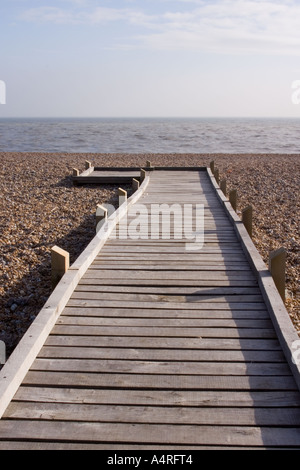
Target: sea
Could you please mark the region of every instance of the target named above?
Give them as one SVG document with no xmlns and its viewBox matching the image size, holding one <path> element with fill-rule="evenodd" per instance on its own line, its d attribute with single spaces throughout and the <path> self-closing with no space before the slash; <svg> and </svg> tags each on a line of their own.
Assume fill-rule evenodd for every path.
<svg viewBox="0 0 300 470">
<path fill-rule="evenodd" d="M 259 153 L 280 153 L 285 154 L 300 153 L 300 118 L 0 118 L 0 151 L 7 152 L 38 152 L 105 153 Z"/>
</svg>

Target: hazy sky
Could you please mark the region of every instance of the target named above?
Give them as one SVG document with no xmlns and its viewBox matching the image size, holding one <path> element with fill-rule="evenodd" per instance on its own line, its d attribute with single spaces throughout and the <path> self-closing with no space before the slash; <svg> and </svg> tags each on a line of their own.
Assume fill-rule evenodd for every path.
<svg viewBox="0 0 300 470">
<path fill-rule="evenodd" d="M 300 104 L 292 104 L 293 82 L 300 79 L 300 1 L 290 0 L 270 1 L 254 0 L 56 0 L 0 0 L 0 80 L 6 84 L 6 104 L 0 104 L 0 117 L 22 116 L 85 116 L 89 117 L 134 116 L 291 116 L 300 117 Z"/>
</svg>

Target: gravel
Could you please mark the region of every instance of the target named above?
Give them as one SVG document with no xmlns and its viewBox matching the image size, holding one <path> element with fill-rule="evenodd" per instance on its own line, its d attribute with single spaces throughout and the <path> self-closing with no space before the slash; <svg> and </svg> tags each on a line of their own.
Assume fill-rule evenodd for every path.
<svg viewBox="0 0 300 470">
<path fill-rule="evenodd" d="M 253 241 L 267 264 L 270 251 L 284 245 L 287 251 L 287 294 L 286 307 L 297 330 L 300 335 L 300 261 L 299 257 L 300 241 L 300 199 L 299 195 L 300 177 L 300 155 L 208 154 L 59 154 L 34 153 L 0 153 L 0 184 L 2 197 L 0 203 L 1 238 L 0 243 L 0 338 L 6 345 L 6 355 L 9 356 L 50 295 L 51 291 L 50 264 L 50 250 L 55 244 L 70 252 L 70 262 L 73 263 L 95 234 L 95 205 L 107 202 L 117 206 L 117 186 L 73 186 L 71 175 L 74 167 L 83 171 L 85 159 L 98 166 L 144 166 L 147 160 L 158 166 L 208 166 L 212 159 L 220 171 L 220 178 L 227 178 L 227 189 L 238 189 L 238 214 L 247 204 L 252 204 L 254 212 Z"/>
</svg>

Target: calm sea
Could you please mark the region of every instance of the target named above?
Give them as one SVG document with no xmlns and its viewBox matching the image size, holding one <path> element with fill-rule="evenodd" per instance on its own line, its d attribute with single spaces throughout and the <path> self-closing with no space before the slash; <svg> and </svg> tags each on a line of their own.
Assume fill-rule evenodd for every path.
<svg viewBox="0 0 300 470">
<path fill-rule="evenodd" d="M 0 151 L 42 152 L 115 153 L 300 153 L 300 119 L 238 118 L 34 118 L 10 119 L 0 118 Z"/>
</svg>

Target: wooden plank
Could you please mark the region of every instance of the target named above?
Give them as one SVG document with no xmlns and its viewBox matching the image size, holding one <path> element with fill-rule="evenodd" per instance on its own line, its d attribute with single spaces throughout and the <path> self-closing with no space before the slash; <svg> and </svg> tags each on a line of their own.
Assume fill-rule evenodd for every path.
<svg viewBox="0 0 300 470">
<path fill-rule="evenodd" d="M 276 336 L 273 328 L 269 329 L 255 328 L 243 328 L 239 329 L 235 328 L 204 328 L 162 327 L 154 329 L 153 327 L 143 327 L 107 326 L 90 326 L 80 325 L 76 326 L 72 325 L 66 325 L 56 324 L 52 330 L 53 334 L 60 335 L 64 334 L 65 335 L 119 336 L 146 336 L 169 337 L 175 337 L 194 338 L 199 337 L 207 338 L 211 337 L 216 338 L 275 338 Z"/>
<path fill-rule="evenodd" d="M 179 425 L 175 427 L 171 425 L 116 423 L 97 423 L 56 421 L 43 421 L 19 420 L 15 422 L 11 420 L 3 420 L 0 424 L 0 439 L 9 439 L 12 435 L 16 439 L 28 439 L 35 440 L 97 442 L 149 443 L 156 444 L 160 442 L 167 444 L 208 444 L 233 446 L 240 445 L 246 445 L 299 446 L 300 430 L 296 427 L 272 427 L 236 426 L 213 426 Z"/>
<path fill-rule="evenodd" d="M 34 441 L 12 441 L 6 440 L 3 442 L 0 441 L 0 450 L 43 450 L 47 451 L 51 450 L 80 451 L 78 450 L 91 451 L 91 450 L 98 451 L 138 451 L 138 452 L 145 451 L 169 451 L 171 455 L 174 450 L 180 450 L 178 451 L 189 450 L 195 451 L 200 450 L 228 450 L 229 448 L 222 446 L 207 446 L 173 445 L 152 445 L 144 444 L 140 445 L 122 444 L 113 444 L 109 443 L 105 444 L 81 443 L 60 442 Z M 249 446 L 238 446 L 240 447 L 230 446 L 230 450 L 250 450 L 257 449 L 257 447 Z M 286 450 L 286 448 L 268 446 L 267 448 L 263 446 L 258 449 L 267 450 Z"/>
<path fill-rule="evenodd" d="M 78 284 L 74 292 L 83 294 L 96 293 L 107 293 L 144 294 L 167 295 L 181 295 L 197 297 L 201 295 L 206 296 L 217 296 L 239 295 L 237 296 L 246 295 L 260 295 L 260 291 L 258 287 L 254 285 L 252 286 L 237 287 L 231 286 L 219 287 L 215 286 L 211 287 L 204 287 L 196 286 L 192 287 L 178 286 L 172 287 L 160 285 L 152 286 L 150 287 L 146 285 L 136 285 L 132 286 L 128 285 L 101 285 L 101 286 L 93 284 Z"/>
<path fill-rule="evenodd" d="M 211 350 L 153 349 L 139 348 L 141 349 L 123 348 L 79 347 L 68 346 L 43 346 L 37 358 L 54 358 L 97 359 L 118 359 L 129 360 L 152 361 L 181 361 L 227 362 L 285 362 L 285 359 L 281 351 L 251 351 Z"/>
<path fill-rule="evenodd" d="M 245 259 L 243 255 L 233 255 L 229 254 L 225 255 L 203 254 L 196 251 L 191 250 L 181 254 L 170 253 L 170 254 L 148 253 L 143 253 L 143 255 L 133 252 L 129 254 L 119 255 L 101 253 L 101 260 L 107 261 L 110 260 L 119 260 L 119 262 L 125 261 L 129 259 L 137 259 L 140 261 L 149 260 L 147 259 L 156 260 L 162 260 L 160 259 L 171 260 L 188 261 L 189 256 L 195 261 L 202 260 L 210 263 L 215 262 L 237 261 L 244 261 Z"/>
<path fill-rule="evenodd" d="M 233 391 L 216 390 L 194 391 L 176 390 L 176 393 L 172 390 L 167 391 L 163 390 L 146 390 L 106 389 L 70 388 L 21 386 L 13 399 L 24 402 L 47 403 L 95 404 L 114 405 L 168 406 L 179 407 L 201 407 L 206 408 L 215 407 L 243 407 L 276 408 L 294 407 L 299 408 L 300 404 L 299 392 L 286 390 L 280 391 L 257 391 L 253 390 L 243 391 Z"/>
<path fill-rule="evenodd" d="M 182 328 L 227 328 L 240 329 L 244 328 L 255 329 L 271 329 L 274 328 L 270 319 L 249 319 L 215 319 L 207 318 L 203 319 L 173 318 L 121 318 L 113 317 L 113 318 L 89 316 L 68 316 L 64 315 L 59 318 L 56 323 L 57 325 L 108 326 L 144 327 L 163 328 L 167 327 Z"/>
<path fill-rule="evenodd" d="M 112 270 L 112 271 L 121 270 L 128 271 L 132 270 L 139 271 L 163 271 L 165 270 L 182 272 L 185 271 L 190 271 L 199 272 L 198 276 L 203 277 L 205 272 L 210 271 L 213 275 L 218 272 L 224 276 L 224 271 L 226 271 L 228 278 L 237 279 L 241 276 L 246 280 L 250 275 L 253 280 L 255 276 L 249 270 L 249 266 L 245 263 L 229 263 L 225 265 L 221 263 L 215 264 L 210 264 L 206 262 L 197 262 L 190 260 L 189 262 L 164 260 L 156 261 L 150 260 L 152 259 L 137 262 L 131 259 L 121 263 L 116 260 L 105 261 L 101 260 L 90 267 L 88 272 L 86 273 L 85 278 L 93 276 L 98 276 L 97 271 Z M 185 278 L 185 274 L 181 277 Z M 90 271 L 96 271 L 95 273 Z"/>
<path fill-rule="evenodd" d="M 203 287 L 257 287 L 257 281 L 253 280 L 246 280 L 236 279 L 232 280 L 228 279 L 222 280 L 182 280 L 154 279 L 139 279 L 136 273 L 136 278 L 124 279 L 117 278 L 115 279 L 109 278 L 105 279 L 96 279 L 88 278 L 80 281 L 79 285 L 82 287 L 85 286 L 89 286 L 101 288 L 104 290 L 111 289 L 109 290 L 117 289 L 118 286 L 128 286 L 132 288 L 135 286 L 147 286 L 148 288 L 156 286 L 172 286 L 181 287 L 185 286 L 190 287 L 194 286 Z"/>
<path fill-rule="evenodd" d="M 187 339 L 178 337 L 163 337 L 151 336 L 147 337 L 129 336 L 111 336 L 75 335 L 60 335 L 50 334 L 44 345 L 68 346 L 120 348 L 131 348 L 174 349 L 187 350 L 192 352 L 192 350 L 206 350 L 210 351 L 215 350 L 230 350 L 243 351 L 246 358 L 248 350 L 267 351 L 280 351 L 281 349 L 277 338 L 218 338 L 218 341 L 214 338 L 206 338 L 200 337 Z"/>
<path fill-rule="evenodd" d="M 107 254 L 113 253 L 122 253 L 120 254 L 132 253 L 136 254 L 141 253 L 185 253 L 186 250 L 185 245 L 186 241 L 182 246 L 174 246 L 174 244 L 170 244 L 170 246 L 159 246 L 151 245 L 139 246 L 121 245 L 123 246 L 116 245 L 103 247 L 101 251 L 101 257 L 103 257 Z M 215 249 L 211 248 L 209 249 L 201 248 L 201 255 L 219 255 L 224 257 L 230 255 L 230 259 L 245 259 L 243 253 L 242 249 L 232 248 Z M 122 256 L 119 257 L 122 259 Z"/>
<path fill-rule="evenodd" d="M 115 360 L 74 359 L 42 358 L 36 358 L 30 370 L 47 371 L 85 372 L 102 373 L 121 373 L 167 375 L 182 375 L 182 370 L 187 375 L 197 375 L 239 376 L 245 375 L 249 377 L 253 375 L 258 376 L 292 376 L 287 364 L 279 363 L 267 363 L 213 362 L 172 361 L 168 362 L 155 361 Z"/>
<path fill-rule="evenodd" d="M 184 274 L 179 271 L 169 271 L 165 269 L 160 271 L 157 270 L 151 271 L 144 270 L 138 266 L 130 272 L 121 269 L 117 271 L 110 269 L 102 269 L 102 267 L 93 263 L 90 268 L 98 266 L 97 272 L 95 269 L 92 273 L 90 269 L 81 279 L 79 284 L 81 284 L 91 277 L 99 279 L 124 280 L 124 278 L 129 279 L 146 279 L 147 281 L 151 279 L 158 280 L 182 280 L 184 275 L 184 281 L 190 280 L 195 281 L 210 280 L 214 281 L 228 279 L 233 280 L 244 279 L 248 281 L 257 279 L 251 271 L 244 273 L 237 272 L 231 273 L 227 273 L 223 271 L 201 271 L 200 267 L 196 270 L 185 271 Z"/>
<path fill-rule="evenodd" d="M 206 310 L 212 309 L 229 310 L 253 310 L 254 308 L 258 310 L 265 310 L 265 304 L 262 302 L 232 302 L 224 300 L 219 302 L 174 302 L 163 300 L 165 301 L 151 301 L 150 300 L 141 302 L 137 301 L 126 301 L 126 305 L 128 308 L 147 309 L 151 308 L 156 309 L 184 309 L 197 310 L 201 309 Z M 92 308 L 99 307 L 122 308 L 124 305 L 124 300 L 80 299 L 69 299 L 68 306 L 73 307 L 81 307 Z"/>
<path fill-rule="evenodd" d="M 300 409 L 288 408 L 243 408 L 231 407 L 217 408 L 181 407 L 180 413 L 178 407 L 166 407 L 105 405 L 54 403 L 43 403 L 21 402 L 14 401 L 5 414 L 4 418 L 23 420 L 48 420 L 53 421 L 55 415 L 55 420 L 80 422 L 117 423 L 171 424 L 176 425 L 181 424 L 190 425 L 229 426 L 282 426 L 297 427 L 300 423 Z"/>
<path fill-rule="evenodd" d="M 54 386 L 79 387 L 96 388 L 100 387 L 105 388 L 151 389 L 168 390 L 233 390 L 265 390 L 269 391 L 276 390 L 297 390 L 297 386 L 292 376 L 215 376 L 209 375 L 205 376 L 195 375 L 170 375 L 166 374 L 162 375 L 152 374 L 107 374 L 82 372 L 38 371 L 30 370 L 24 379 L 23 385 Z"/>
<path fill-rule="evenodd" d="M 139 302 L 156 302 L 158 303 L 162 301 L 168 303 L 187 303 L 191 302 L 196 303 L 201 303 L 209 301 L 211 303 L 228 303 L 243 302 L 262 303 L 263 300 L 261 294 L 252 294 L 214 295 L 204 294 L 186 295 L 156 294 L 141 294 L 133 293 L 135 294 L 125 293 L 93 292 L 82 292 L 74 290 L 70 300 L 80 299 L 83 300 L 111 300 L 116 301 L 120 300 L 124 302 L 130 301 Z"/>
<path fill-rule="evenodd" d="M 221 309 L 219 305 L 209 309 L 174 309 L 170 308 L 158 309 L 151 308 L 135 309 L 126 306 L 122 308 L 99 307 L 95 307 L 91 309 L 87 309 L 83 307 L 72 307 L 68 305 L 63 311 L 61 315 L 71 315 L 103 317 L 111 317 L 140 318 L 146 317 L 151 318 L 223 318 L 236 319 L 240 318 L 265 319 L 270 319 L 269 312 L 265 309 L 255 309 L 256 305 L 254 305 L 252 310 L 237 309 L 233 308 L 232 310 L 225 309 Z"/>
<path fill-rule="evenodd" d="M 222 310 L 214 309 L 206 310 L 202 309 L 194 310 L 186 310 L 182 309 L 178 310 L 172 309 L 143 309 L 119 308 L 99 308 L 87 309 L 83 307 L 71 307 L 67 306 L 62 313 L 62 316 L 83 316 L 87 317 L 91 316 L 102 317 L 147 318 L 207 318 L 212 319 L 216 318 L 223 319 L 251 319 L 255 321 L 257 319 L 269 319 L 269 313 L 265 310 Z"/>
</svg>

